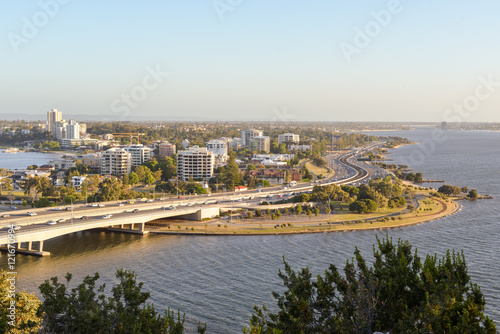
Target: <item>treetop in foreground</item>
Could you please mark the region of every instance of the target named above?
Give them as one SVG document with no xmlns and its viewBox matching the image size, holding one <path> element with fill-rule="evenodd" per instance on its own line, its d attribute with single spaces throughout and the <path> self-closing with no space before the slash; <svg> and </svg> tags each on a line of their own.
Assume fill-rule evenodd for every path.
<svg viewBox="0 0 500 334">
<path fill-rule="evenodd" d="M 343 276 L 333 264 L 313 281 L 309 268 L 304 268 L 296 273 L 284 259 L 284 272 L 279 271 L 279 276 L 283 281 L 285 289 L 283 294 L 272 292 L 277 301 L 278 313 L 273 313 L 265 307 L 254 307 L 255 312 L 250 319 L 250 327 L 244 329 L 244 333 L 250 334 L 309 333 L 372 333 L 377 332 L 392 333 L 497 333 L 495 325 L 491 319 L 484 315 L 485 299 L 478 286 L 470 281 L 463 253 L 449 252 L 442 258 L 428 255 L 423 263 L 408 241 L 398 241 L 396 245 L 388 237 L 382 240 L 377 237 L 377 244 L 373 248 L 374 261 L 372 267 L 367 264 L 356 247 L 354 258 L 346 264 Z"/>
</svg>

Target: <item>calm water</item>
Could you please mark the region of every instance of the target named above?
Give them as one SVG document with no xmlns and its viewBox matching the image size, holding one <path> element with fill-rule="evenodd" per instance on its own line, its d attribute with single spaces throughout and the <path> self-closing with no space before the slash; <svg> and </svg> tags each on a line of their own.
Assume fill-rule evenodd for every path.
<svg viewBox="0 0 500 334">
<path fill-rule="evenodd" d="M 449 249 L 464 250 L 470 273 L 475 281 L 481 286 L 487 301 L 487 314 L 500 324 L 500 296 L 498 280 L 500 269 L 500 258 L 497 253 L 500 222 L 498 211 L 500 194 L 500 133 L 470 132 L 448 132 L 447 140 L 436 147 L 415 170 L 423 172 L 426 178 L 443 179 L 452 184 L 477 188 L 480 193 L 493 195 L 497 199 L 463 203 L 464 209 L 456 215 L 422 225 L 382 231 L 365 231 L 309 235 L 229 237 L 138 236 L 100 232 L 86 232 L 70 235 L 47 241 L 44 247 L 54 254 L 49 258 L 18 256 L 19 286 L 29 291 L 35 291 L 43 280 L 56 275 L 61 277 L 67 272 L 73 272 L 76 283 L 86 274 L 100 272 L 102 282 L 113 283 L 115 270 L 119 268 L 134 270 L 152 293 L 152 300 L 161 311 L 168 306 L 186 311 L 188 320 L 207 322 L 210 333 L 241 333 L 241 328 L 247 324 L 254 304 L 275 305 L 270 291 L 282 289 L 276 272 L 282 267 L 282 255 L 296 269 L 307 266 L 317 275 L 331 263 L 343 268 L 346 259 L 351 257 L 356 244 L 366 257 L 370 257 L 375 235 L 407 239 L 418 248 L 421 256 L 427 253 L 443 255 Z M 391 155 L 396 163 L 402 163 L 421 148 L 413 145 L 399 148 Z M 429 129 L 389 134 L 404 136 L 421 143 L 431 136 Z M 1 256 L 0 265 L 5 268 L 5 256 Z"/>
<path fill-rule="evenodd" d="M 6 153 L 0 152 L 0 168 L 9 169 L 24 169 L 31 165 L 35 165 L 40 166 L 48 163 L 49 161 L 60 158 L 64 154 L 60 153 L 48 153 L 32 152 L 28 152 Z"/>
</svg>

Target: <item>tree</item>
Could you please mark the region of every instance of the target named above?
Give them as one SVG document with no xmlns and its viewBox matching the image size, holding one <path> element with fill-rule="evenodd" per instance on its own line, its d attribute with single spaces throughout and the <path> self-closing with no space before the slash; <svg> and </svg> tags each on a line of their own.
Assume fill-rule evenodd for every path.
<svg viewBox="0 0 500 334">
<path fill-rule="evenodd" d="M 36 200 L 38 194 L 51 187 L 52 186 L 51 182 L 47 177 L 37 176 L 27 177 L 26 179 L 22 184 L 21 186 L 24 191 L 25 194 L 29 194 L 33 196 L 33 200 Z"/>
<path fill-rule="evenodd" d="M 242 184 L 241 176 L 240 175 L 238 165 L 236 162 L 236 155 L 232 150 L 229 155 L 228 161 L 226 167 L 221 167 L 220 176 L 221 181 L 228 189 L 232 189 L 233 186 L 238 186 Z"/>
<path fill-rule="evenodd" d="M 21 291 L 14 293 L 11 289 L 11 284 L 14 284 L 18 279 L 17 275 L 10 274 L 3 270 L 0 270 L 0 333 L 14 334 L 29 333 L 36 333 L 41 328 L 42 318 L 37 315 L 37 310 L 40 304 L 40 300 L 33 294 L 31 294 Z M 15 302 L 14 310 L 15 309 L 13 316 L 11 314 L 12 306 L 11 301 Z"/>
<path fill-rule="evenodd" d="M 349 211 L 361 213 L 366 213 L 373 212 L 377 210 L 377 203 L 374 201 L 370 199 L 361 199 L 363 200 L 359 200 L 355 201 L 349 205 Z"/>
<path fill-rule="evenodd" d="M 330 265 L 323 276 L 319 275 L 315 281 L 307 267 L 296 273 L 283 258 L 285 270 L 278 273 L 283 282 L 286 291 L 282 294 L 272 292 L 278 307 L 277 313 L 270 312 L 264 307 L 254 307 L 255 312 L 250 319 L 250 327 L 244 330 L 245 333 L 260 334 L 288 333 L 371 333 L 375 331 L 394 334 L 401 333 L 496 333 L 495 323 L 484 314 L 485 300 L 479 287 L 471 282 L 463 254 L 448 251 L 442 259 L 428 255 L 423 263 L 416 253 L 412 253 L 412 248 L 408 241 L 399 240 L 396 245 L 388 238 L 381 240 L 377 239 L 378 247 L 373 247 L 374 262 L 372 266 L 368 266 L 357 247 L 354 253 L 354 259 L 346 264 L 343 277 L 335 265 Z"/>
<path fill-rule="evenodd" d="M 138 183 L 140 181 L 139 177 L 136 172 L 131 172 L 129 175 L 129 184 L 133 185 Z"/>
<path fill-rule="evenodd" d="M 449 196 L 452 195 L 456 195 L 460 194 L 461 190 L 462 189 L 457 186 L 447 185 L 445 184 L 438 188 L 438 192 Z"/>
<path fill-rule="evenodd" d="M 147 172 L 144 180 L 146 184 L 150 185 L 154 183 L 155 183 L 155 178 L 151 172 Z"/>
<path fill-rule="evenodd" d="M 100 201 L 114 201 L 119 200 L 123 192 L 122 181 L 118 179 L 108 178 L 99 184 L 99 196 L 98 196 Z"/>
<path fill-rule="evenodd" d="M 145 304 L 151 293 L 141 291 L 143 286 L 142 282 L 137 283 L 137 275 L 131 272 L 120 269 L 116 273 L 116 278 L 120 281 L 111 288 L 110 293 L 105 294 L 105 284 L 96 289 L 96 283 L 99 278 L 99 274 L 85 277 L 82 283 L 69 291 L 69 284 L 72 278 L 71 274 L 66 274 L 66 284 L 60 283 L 57 276 L 45 281 L 39 288 L 44 300 L 39 310 L 39 314 L 44 316 L 44 323 L 48 332 L 53 333 L 165 333 L 184 333 L 184 317 L 168 309 L 164 316 L 157 313 L 153 305 Z M 198 325 L 198 333 L 206 332 L 206 326 Z"/>
<path fill-rule="evenodd" d="M 11 173 L 10 173 L 6 170 L 2 168 L 0 168 L 0 195 L 2 195 L 2 191 L 5 190 L 5 191 L 9 191 L 13 190 L 13 187 L 11 183 L 13 181 L 9 178 L 11 177 Z"/>
<path fill-rule="evenodd" d="M 295 211 L 296 215 L 300 215 L 303 211 L 302 207 L 301 205 L 297 205 L 295 208 Z"/>
<path fill-rule="evenodd" d="M 473 190 L 470 190 L 468 195 L 466 196 L 472 199 L 476 199 L 478 198 L 478 194 L 476 189 L 471 189 Z"/>
</svg>

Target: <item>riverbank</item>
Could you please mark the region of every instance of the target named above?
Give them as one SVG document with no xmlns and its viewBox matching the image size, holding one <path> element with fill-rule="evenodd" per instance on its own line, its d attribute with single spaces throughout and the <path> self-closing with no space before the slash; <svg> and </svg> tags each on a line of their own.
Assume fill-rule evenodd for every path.
<svg viewBox="0 0 500 334">
<path fill-rule="evenodd" d="M 266 218 L 243 219 L 230 221 L 223 219 L 217 219 L 204 222 L 176 221 L 159 221 L 149 225 L 147 229 L 154 234 L 185 235 L 219 235 L 223 236 L 236 235 L 269 235 L 338 232 L 347 232 L 357 230 L 367 230 L 397 228 L 425 223 L 448 216 L 457 212 L 461 209 L 461 205 L 452 200 L 444 200 L 423 196 L 418 202 L 418 206 L 414 211 L 408 212 L 404 209 L 387 215 L 367 214 L 328 214 L 324 213 L 310 218 L 305 215 L 284 215 L 280 218 L 273 220 Z"/>
</svg>

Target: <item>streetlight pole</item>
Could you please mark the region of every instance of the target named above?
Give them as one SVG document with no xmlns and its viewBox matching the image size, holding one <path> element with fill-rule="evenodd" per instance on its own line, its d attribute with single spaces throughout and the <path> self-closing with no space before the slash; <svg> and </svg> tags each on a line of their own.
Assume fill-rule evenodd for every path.
<svg viewBox="0 0 500 334">
<path fill-rule="evenodd" d="M 68 198 L 69 198 L 71 203 L 71 223 L 73 226 L 73 201 L 71 197 L 67 196 L 65 197 Z"/>
</svg>

